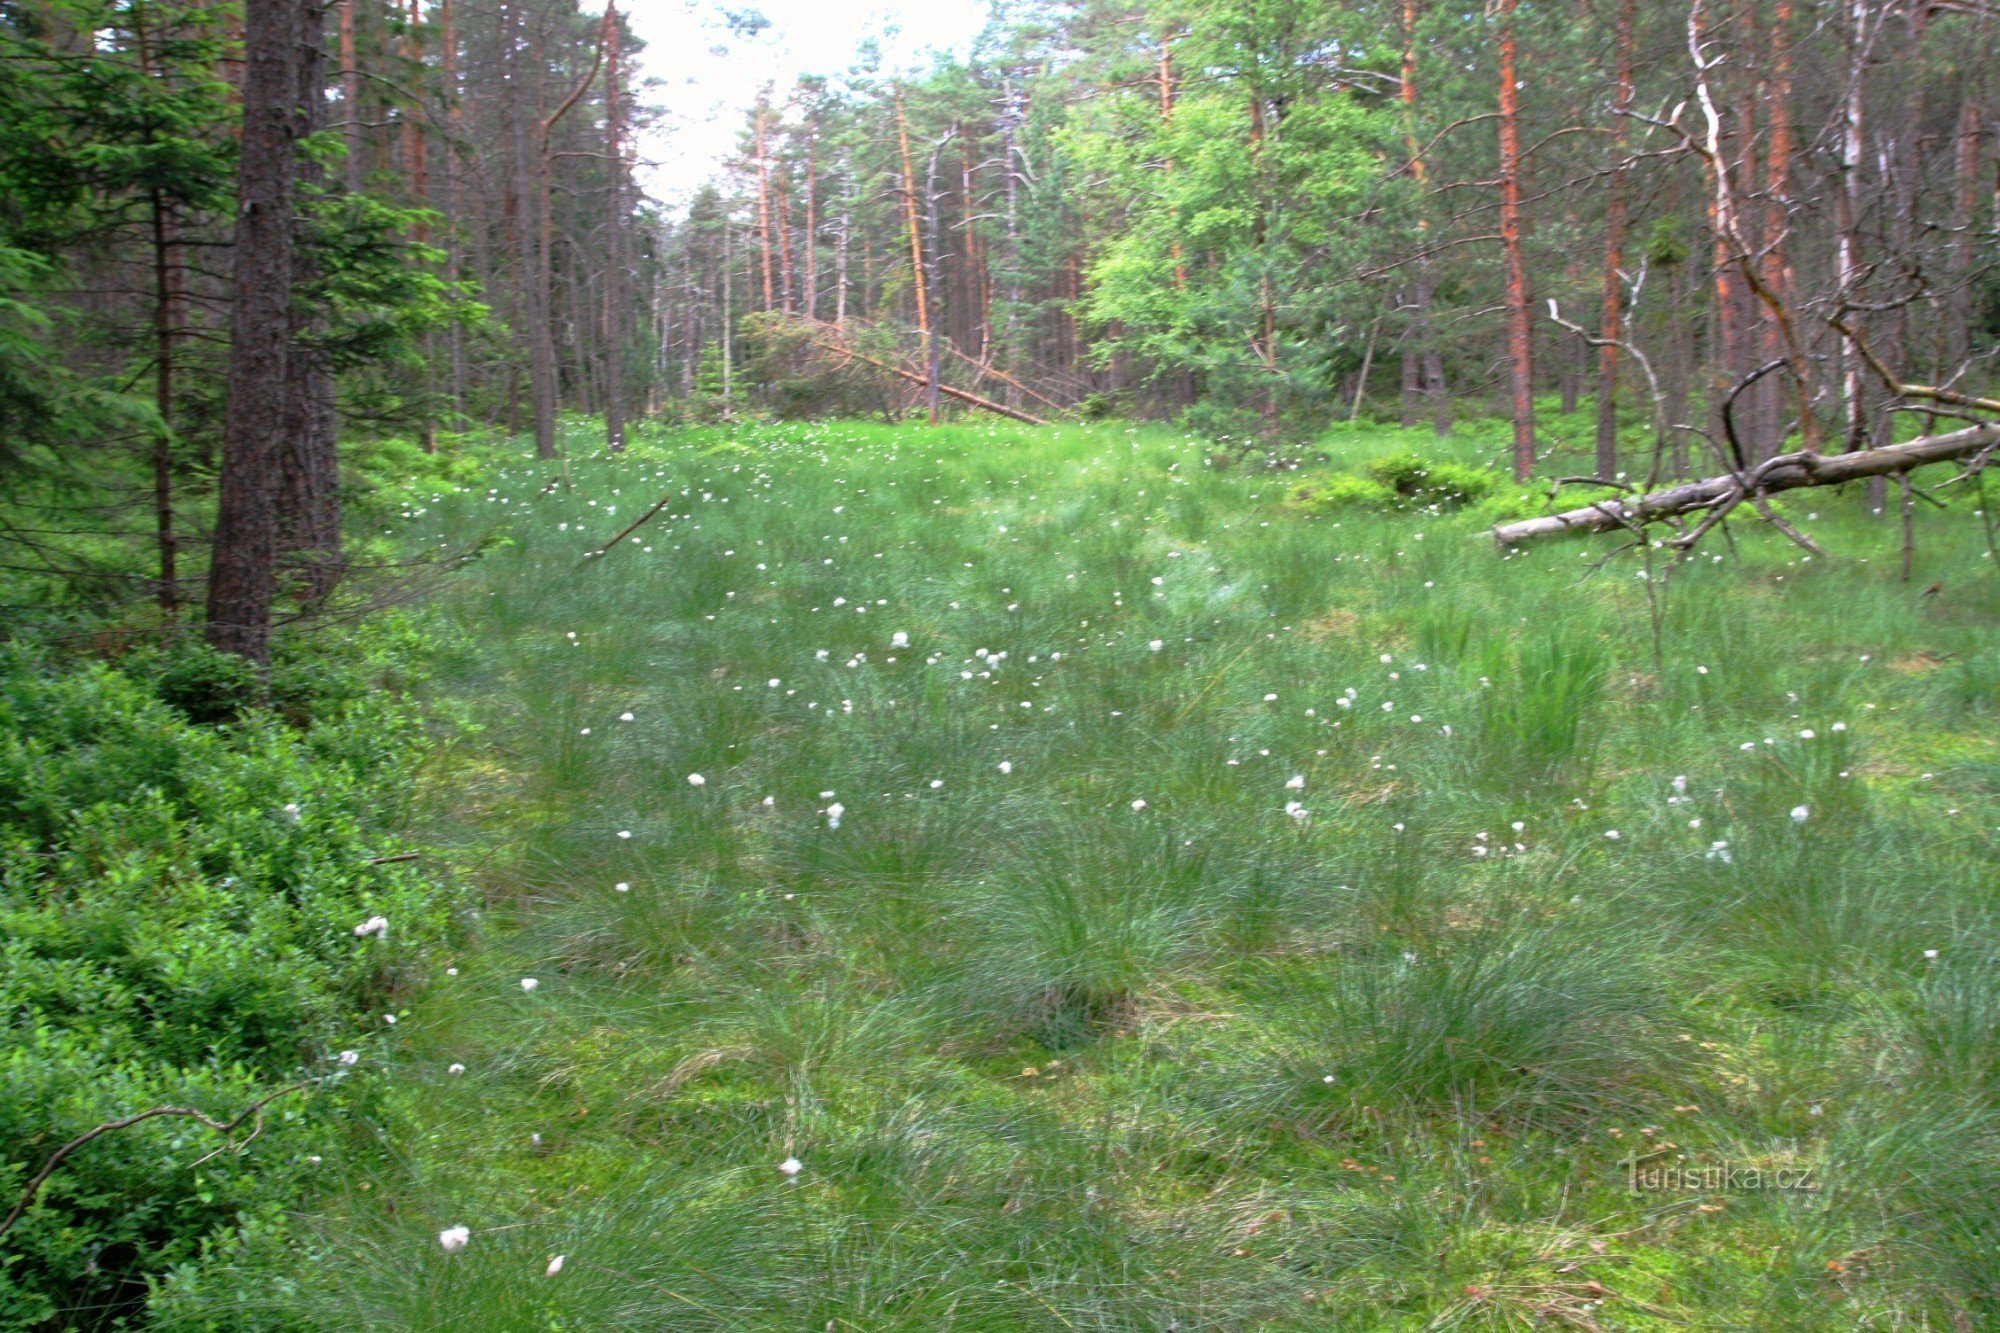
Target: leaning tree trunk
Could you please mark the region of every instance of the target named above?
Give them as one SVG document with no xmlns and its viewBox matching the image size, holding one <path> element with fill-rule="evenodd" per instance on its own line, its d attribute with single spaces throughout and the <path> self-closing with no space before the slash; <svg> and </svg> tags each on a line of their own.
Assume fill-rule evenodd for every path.
<svg viewBox="0 0 2000 1333">
<path fill-rule="evenodd" d="M 244 0 L 244 63 L 237 216 L 234 233 L 232 320 L 217 517 L 208 589 L 206 639 L 212 646 L 262 664 L 268 663 L 273 602 L 283 415 L 279 408 L 287 396 L 298 118 L 298 66 L 304 43 L 304 0 Z"/>
</svg>

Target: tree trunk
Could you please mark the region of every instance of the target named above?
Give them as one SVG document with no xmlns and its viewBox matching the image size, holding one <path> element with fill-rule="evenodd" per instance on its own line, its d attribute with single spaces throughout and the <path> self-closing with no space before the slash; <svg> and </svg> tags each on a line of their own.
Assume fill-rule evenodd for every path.
<svg viewBox="0 0 2000 1333">
<path fill-rule="evenodd" d="M 177 225 L 161 192 L 154 189 L 151 199 L 153 242 L 155 373 L 155 406 L 161 422 L 152 450 L 155 519 L 159 575 L 157 601 L 163 615 L 170 620 L 178 616 L 179 600 L 177 561 L 179 544 L 175 529 L 173 490 L 173 434 L 174 374 L 179 303 Z"/>
<path fill-rule="evenodd" d="M 922 241 L 920 236 L 914 175 L 903 96 L 899 86 L 895 101 L 903 180 L 907 227 L 912 266 L 912 275 L 919 332 L 925 350 L 927 374 L 926 396 L 933 425 L 938 423 L 936 383 L 937 363 L 932 347 L 933 339 L 927 293 L 927 276 Z"/>
<path fill-rule="evenodd" d="M 263 666 L 269 662 L 271 615 L 275 589 L 276 508 L 288 367 L 299 95 L 298 66 L 304 45 L 303 0 L 244 0 L 243 105 L 233 259 L 234 290 L 217 518 L 208 589 L 206 641 Z"/>
<path fill-rule="evenodd" d="M 322 323 L 308 303 L 294 300 L 290 313 L 290 343 L 283 410 L 284 439 L 280 457 L 277 554 L 288 575 L 296 577 L 292 590 L 303 603 L 321 600 L 337 585 L 343 568 L 334 377 L 327 354 L 313 343 Z M 325 127 L 324 48 L 309 16 L 302 19 L 297 101 L 301 132 L 309 135 Z M 322 277 L 303 210 L 296 222 L 290 279 L 293 292 L 308 290 Z M 297 165 L 302 193 L 309 199 L 324 186 L 324 168 L 304 154 Z"/>
<path fill-rule="evenodd" d="M 1514 433 L 1513 458 L 1515 480 L 1524 484 L 1533 476 L 1536 448 L 1533 395 L 1532 332 L 1528 284 L 1522 236 L 1521 150 L 1516 62 L 1516 34 L 1514 21 L 1518 0 L 1499 0 L 1500 79 L 1499 116 L 1501 203 L 1501 240 L 1506 276 L 1510 378 Z"/>
<path fill-rule="evenodd" d="M 343 140 L 346 149 L 345 182 L 349 192 L 359 192 L 363 187 L 365 176 L 363 129 L 360 92 L 361 86 L 356 28 L 355 6 L 360 0 L 339 0 L 338 19 L 342 84 Z"/>
<path fill-rule="evenodd" d="M 818 295 L 817 249 L 819 229 L 817 206 L 817 184 L 815 176 L 816 123 L 810 118 L 806 126 L 807 139 L 804 163 L 805 229 L 802 243 L 804 267 L 804 286 L 802 298 L 802 309 L 808 319 L 817 319 Z"/>
<path fill-rule="evenodd" d="M 1861 165 L 1864 143 L 1864 85 L 1871 42 L 1868 27 L 1868 0 L 1850 0 L 1848 32 L 1849 56 L 1842 107 L 1839 152 L 1841 175 L 1835 192 L 1836 274 L 1841 309 L 1857 298 L 1854 288 L 1860 274 Z M 1866 411 L 1862 387 L 1862 364 L 1858 349 L 1849 342 L 1843 347 L 1842 398 L 1846 416 L 1848 449 L 1861 449 L 1866 437 Z"/>
<path fill-rule="evenodd" d="M 1596 473 L 1603 478 L 1615 478 L 1618 470 L 1617 397 L 1619 343 L 1623 338 L 1623 268 L 1627 223 L 1628 158 L 1630 150 L 1629 118 L 1619 115 L 1614 143 L 1617 158 L 1608 187 L 1602 296 L 1601 339 L 1596 407 Z M 1621 0 L 1617 21 L 1616 88 L 1615 108 L 1622 113 L 1630 110 L 1635 93 L 1634 58 L 1637 0 Z"/>
<path fill-rule="evenodd" d="M 755 141 L 756 145 L 758 186 L 758 220 L 763 282 L 763 310 L 774 309 L 775 296 L 773 278 L 770 192 L 770 174 L 766 143 L 766 105 L 761 97 L 756 110 Z"/>
<path fill-rule="evenodd" d="M 1766 199 L 1762 235 L 1761 279 L 1773 302 L 1784 303 L 1791 286 L 1786 244 L 1790 227 L 1790 177 L 1794 150 L 1792 57 L 1791 53 L 1793 0 L 1777 0 L 1769 41 L 1772 73 L 1770 84 L 1763 98 L 1770 126 L 1764 189 Z M 1758 458 L 1767 457 L 1783 449 L 1784 433 L 1783 383 L 1773 375 L 1758 385 Z M 1761 319 L 1760 364 L 1787 358 L 1783 329 L 1768 311 Z"/>
<path fill-rule="evenodd" d="M 614 4 L 607 4 L 604 22 L 607 173 L 607 252 L 603 292 L 604 408 L 607 452 L 618 453 L 627 447 L 624 414 L 624 364 L 627 319 L 624 193 L 623 120 L 619 31 Z"/>
</svg>

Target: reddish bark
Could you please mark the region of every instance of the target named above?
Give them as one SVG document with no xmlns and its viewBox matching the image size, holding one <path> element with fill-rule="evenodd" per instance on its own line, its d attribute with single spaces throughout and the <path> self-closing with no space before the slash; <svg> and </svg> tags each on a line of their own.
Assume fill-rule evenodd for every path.
<svg viewBox="0 0 2000 1333">
<path fill-rule="evenodd" d="M 1499 0 L 1499 118 L 1501 202 L 1501 238 L 1507 297 L 1509 363 L 1514 432 L 1513 459 L 1515 480 L 1525 483 L 1532 478 L 1536 451 L 1533 393 L 1532 328 L 1522 230 L 1521 148 L 1516 67 L 1517 41 L 1514 19 L 1519 0 Z"/>
</svg>

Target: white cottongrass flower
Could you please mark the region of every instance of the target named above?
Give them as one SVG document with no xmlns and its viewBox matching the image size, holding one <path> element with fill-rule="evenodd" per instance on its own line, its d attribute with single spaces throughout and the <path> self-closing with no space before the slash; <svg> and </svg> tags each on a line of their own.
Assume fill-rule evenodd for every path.
<svg viewBox="0 0 2000 1333">
<path fill-rule="evenodd" d="M 1278 699 L 1278 695 L 1274 693 L 1267 693 L 1263 698 L 1264 703 L 1274 702 Z"/>
<path fill-rule="evenodd" d="M 635 713 L 628 711 L 620 714 L 619 719 L 622 722 L 630 722 L 635 720 Z"/>
<path fill-rule="evenodd" d="M 1671 783 L 1673 791 L 1678 795 L 1685 795 L 1687 788 L 1687 779 L 1685 775 L 1678 775 L 1673 778 Z"/>
<path fill-rule="evenodd" d="M 906 631 L 897 631 L 892 634 L 890 644 L 891 648 L 901 649 L 909 647 L 909 637 Z"/>
<path fill-rule="evenodd" d="M 630 891 L 630 886 L 628 882 L 617 882 L 614 886 L 615 891 L 621 893 L 626 893 Z"/>
<path fill-rule="evenodd" d="M 1790 817 L 1794 823 L 1803 824 L 1810 818 L 1811 812 L 1808 806 L 1801 804 L 1793 808 L 1790 812 Z"/>
<path fill-rule="evenodd" d="M 1305 779 L 1304 775 L 1295 775 L 1289 779 L 1285 784 L 1286 789 L 1291 790 L 1302 790 L 1305 785 Z"/>
<path fill-rule="evenodd" d="M 453 1076 L 463 1075 L 466 1071 L 466 1066 L 460 1062 L 453 1062 L 447 1069 L 447 1074 Z"/>
<path fill-rule="evenodd" d="M 381 936 L 385 938 L 389 925 L 387 918 L 376 914 L 353 928 L 353 934 L 358 937 Z"/>
<path fill-rule="evenodd" d="M 1286 804 L 1285 813 L 1301 823 L 1308 818 L 1309 812 L 1299 801 L 1291 801 Z"/>
<path fill-rule="evenodd" d="M 1142 798 L 1138 799 L 1134 799 L 1130 804 L 1130 808 L 1135 812 L 1144 810 L 1147 806 L 1147 802 Z"/>
<path fill-rule="evenodd" d="M 296 803 L 287 803 L 281 810 L 289 821 L 295 823 L 299 822 L 301 815 L 301 807 Z"/>
<path fill-rule="evenodd" d="M 839 829 L 846 808 L 840 803 L 836 802 L 826 807 L 827 825 L 829 829 Z"/>
<path fill-rule="evenodd" d="M 1605 831 L 1604 837 L 1608 840 L 1618 841 L 1621 836 L 1619 830 L 1614 829 Z"/>
<path fill-rule="evenodd" d="M 1923 951 L 1923 955 L 1926 960 L 1936 960 L 1939 956 L 1939 949 L 1932 948 Z"/>
<path fill-rule="evenodd" d="M 1000 761 L 997 766 L 999 771 L 1003 776 L 1011 773 L 1013 768 L 1011 761 Z"/>
<path fill-rule="evenodd" d="M 776 1167 L 780 1172 L 788 1177 L 795 1177 L 803 1170 L 803 1163 L 794 1156 L 789 1156 Z"/>
<path fill-rule="evenodd" d="M 1346 696 L 1336 697 L 1335 702 L 1337 706 L 1343 709 L 1349 709 L 1352 705 L 1352 700 Z"/>
<path fill-rule="evenodd" d="M 525 977 L 520 980 L 519 984 L 524 993 L 533 993 L 538 987 L 540 983 L 538 979 L 534 977 Z"/>
<path fill-rule="evenodd" d="M 359 1055 L 357 1051 L 349 1049 L 340 1051 L 336 1057 L 339 1064 L 344 1067 L 353 1067 L 358 1063 Z"/>
<path fill-rule="evenodd" d="M 630 830 L 620 830 L 617 834 L 618 839 L 628 840 L 633 836 Z"/>
<path fill-rule="evenodd" d="M 1164 640 L 1155 639 L 1149 642 L 1148 646 L 1150 651 L 1154 652 L 1158 652 L 1162 650 L 1164 646 Z"/>
<path fill-rule="evenodd" d="M 686 776 L 688 784 L 695 787 L 700 787 L 705 785 L 706 779 L 701 773 L 692 773 Z"/>
<path fill-rule="evenodd" d="M 1705 854 L 1705 860 L 1718 860 L 1726 864 L 1734 862 L 1728 841 L 1724 840 L 1713 841 L 1710 848 Z"/>
<path fill-rule="evenodd" d="M 466 1248 L 471 1234 L 468 1226 L 458 1225 L 441 1230 L 438 1234 L 439 1243 L 447 1253 L 456 1254 Z"/>
<path fill-rule="evenodd" d="M 560 1254 L 553 1257 L 549 1262 L 545 1271 L 545 1276 L 552 1278 L 560 1274 L 564 1267 L 566 1256 Z"/>
</svg>

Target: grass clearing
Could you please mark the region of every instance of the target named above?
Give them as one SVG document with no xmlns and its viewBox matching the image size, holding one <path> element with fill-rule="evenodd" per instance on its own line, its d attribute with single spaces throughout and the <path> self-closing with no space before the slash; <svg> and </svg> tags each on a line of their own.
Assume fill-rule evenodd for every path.
<svg viewBox="0 0 2000 1333">
<path fill-rule="evenodd" d="M 1977 1327 L 1999 1319 L 1996 891 L 1995 576 L 1970 513 L 1921 514 L 1917 579 L 1899 581 L 1895 531 L 1849 495 L 1791 494 L 1781 507 L 1842 558 L 1816 562 L 1768 531 L 1740 530 L 1660 588 L 1660 659 L 1643 581 L 1576 543 L 1497 558 L 1474 510 L 1305 508 L 1286 501 L 1299 476 L 1209 470 L 1198 445 L 1162 429 L 824 425 L 681 431 L 572 468 L 573 490 L 516 461 L 467 491 L 412 494 L 395 538 L 421 548 L 489 547 L 445 596 L 456 644 L 440 680 L 479 725 L 430 774 L 434 830 L 485 893 L 482 939 L 368 1058 L 387 1108 L 377 1137 L 327 1147 L 318 1263 L 274 1282 L 252 1244 L 230 1310 L 168 1293 L 167 1317 L 248 1327 L 540 1328 Z M 1637 1169 L 1811 1166 L 1810 1189 L 1631 1189 Z M 1477 464 L 1486 446 L 1476 428 L 1445 445 L 1390 430 L 1334 436 L 1335 471 L 1406 452 Z M 602 559 L 583 557 L 664 493 L 668 508 Z M 472 1239 L 447 1255 L 436 1234 L 462 1223 Z"/>
</svg>

